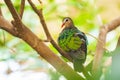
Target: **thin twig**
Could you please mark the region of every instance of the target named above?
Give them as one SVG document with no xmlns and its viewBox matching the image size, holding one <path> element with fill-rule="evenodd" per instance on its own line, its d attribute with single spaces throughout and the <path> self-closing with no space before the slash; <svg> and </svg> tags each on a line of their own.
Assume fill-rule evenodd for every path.
<svg viewBox="0 0 120 80">
<path fill-rule="evenodd" d="M 38 16 L 39 16 L 40 20 L 41 23 L 43 27 L 48 40 L 48 41 L 51 40 L 51 36 L 47 28 L 47 26 L 45 22 L 44 18 L 42 14 L 42 8 L 39 10 L 38 10 L 31 0 L 28 0 L 29 3 Z"/>
<path fill-rule="evenodd" d="M 45 41 L 50 41 L 53 46 L 60 52 L 60 54 L 69 60 L 72 61 L 71 57 L 60 48 L 53 39 L 50 34 L 46 24 L 42 13 L 42 9 L 38 10 L 32 2 L 31 0 L 28 0 L 29 3 L 38 16 L 39 16 L 40 20 L 41 23 L 46 34 L 47 38 L 48 39 Z"/>
<path fill-rule="evenodd" d="M 25 3 L 25 0 L 21 0 L 20 10 L 19 14 L 21 18 L 21 20 L 24 12 Z"/>
<path fill-rule="evenodd" d="M 40 0 L 38 0 L 41 5 L 42 3 L 42 1 Z"/>
<path fill-rule="evenodd" d="M 110 51 L 105 47 L 105 43 L 104 45 L 103 42 L 96 37 L 89 33 L 85 32 L 84 33 L 90 36 L 103 45 L 102 47 L 107 51 Z"/>
<path fill-rule="evenodd" d="M 2 16 L 2 11 L 0 6 L 0 16 Z"/>
</svg>

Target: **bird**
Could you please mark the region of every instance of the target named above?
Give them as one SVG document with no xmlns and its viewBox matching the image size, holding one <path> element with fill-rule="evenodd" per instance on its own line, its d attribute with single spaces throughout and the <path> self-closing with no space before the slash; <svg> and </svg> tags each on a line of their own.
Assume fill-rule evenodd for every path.
<svg viewBox="0 0 120 80">
<path fill-rule="evenodd" d="M 62 21 L 61 29 L 62 27 L 62 29 L 60 33 L 59 34 L 57 42 L 58 40 L 58 44 L 62 50 L 64 50 L 72 59 L 74 70 L 78 72 L 82 72 L 83 70 L 83 63 L 85 62 L 87 54 L 87 49 L 88 41 L 86 36 L 84 32 L 80 31 L 77 27 L 74 26 L 74 24 L 73 20 L 69 17 L 64 17 Z"/>
</svg>

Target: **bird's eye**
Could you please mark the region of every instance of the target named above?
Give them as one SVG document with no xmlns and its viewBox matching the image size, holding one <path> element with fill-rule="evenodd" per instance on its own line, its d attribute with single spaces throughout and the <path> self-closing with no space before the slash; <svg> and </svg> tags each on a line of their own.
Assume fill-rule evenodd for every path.
<svg viewBox="0 0 120 80">
<path fill-rule="evenodd" d="M 69 19 L 66 19 L 66 23 L 68 20 Z"/>
</svg>

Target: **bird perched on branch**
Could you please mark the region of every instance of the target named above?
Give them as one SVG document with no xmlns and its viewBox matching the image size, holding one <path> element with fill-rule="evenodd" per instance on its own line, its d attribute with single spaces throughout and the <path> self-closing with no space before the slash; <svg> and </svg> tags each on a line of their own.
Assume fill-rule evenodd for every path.
<svg viewBox="0 0 120 80">
<path fill-rule="evenodd" d="M 62 22 L 62 30 L 60 34 L 59 33 L 58 41 L 58 45 L 66 52 L 67 52 L 72 59 L 75 71 L 81 72 L 83 68 L 83 65 L 81 65 L 85 62 L 87 53 L 87 45 L 88 43 L 86 35 L 75 27 L 73 22 L 71 18 L 69 17 L 65 17 Z"/>
</svg>

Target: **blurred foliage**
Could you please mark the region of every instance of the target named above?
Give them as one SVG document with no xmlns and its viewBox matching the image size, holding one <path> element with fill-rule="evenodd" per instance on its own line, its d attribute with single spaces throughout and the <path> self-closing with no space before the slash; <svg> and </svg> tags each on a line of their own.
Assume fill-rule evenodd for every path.
<svg viewBox="0 0 120 80">
<path fill-rule="evenodd" d="M 97 7 L 95 4 L 96 1 L 94 0 L 42 0 L 43 2 L 43 12 L 48 28 L 52 35 L 54 39 L 57 43 L 57 37 L 59 34 L 61 23 L 63 17 L 68 16 L 72 18 L 76 26 L 77 27 L 82 31 L 86 33 L 86 32 L 91 34 L 96 37 L 98 36 L 98 32 L 100 24 L 103 21 L 99 21 L 98 14 L 101 12 L 106 10 L 106 8 L 105 7 L 101 7 L 97 8 Z M 61 75 L 55 71 L 52 70 L 54 69 L 49 68 L 49 65 L 40 57 L 39 56 L 30 46 L 23 41 L 10 35 L 9 33 L 5 32 L 5 44 L 3 44 L 3 30 L 0 30 L 0 61 L 7 61 L 13 59 L 19 63 L 20 64 L 29 64 L 27 68 L 28 69 L 33 69 L 33 70 L 37 68 L 40 70 L 42 69 L 44 70 L 45 68 L 46 73 L 49 72 L 48 74 L 50 74 L 51 78 L 51 80 L 59 80 Z M 41 25 L 38 17 L 27 2 L 26 0 L 26 3 L 25 10 L 22 21 L 27 27 L 40 38 L 42 39 L 46 39 L 43 29 Z M 97 42 L 94 38 L 89 35 L 85 34 L 87 35 L 89 44 L 88 45 L 88 54 L 86 62 L 86 64 L 89 64 L 93 59 L 94 54 L 95 52 L 96 42 Z M 4 3 L 0 3 L 0 5 L 2 8 L 3 14 L 6 19 L 10 21 L 12 20 L 12 17 L 9 11 Z M 117 41 L 119 30 L 117 33 L 113 32 L 110 34 L 116 34 L 117 36 L 111 35 L 108 37 L 112 37 L 111 39 L 107 39 L 107 43 L 106 48 L 110 47 L 110 51 L 112 51 L 111 48 L 111 42 L 115 42 L 116 39 Z M 20 3 L 21 0 L 12 0 L 17 11 L 19 12 L 20 6 L 19 7 Z M 47 43 L 46 44 L 51 50 L 58 55 L 59 55 L 57 51 L 51 44 Z M 110 52 L 105 51 L 105 54 L 103 60 L 103 64 L 111 55 L 107 56 Z M 40 8 L 40 4 L 38 4 L 37 0 L 33 0 L 36 4 L 37 8 Z M 108 21 L 104 19 L 103 20 L 104 23 Z M 107 71 L 105 72 L 106 74 L 109 73 L 109 68 L 107 73 Z M 106 77 L 101 80 L 108 80 L 110 79 L 105 79 Z M 62 58 L 66 61 L 68 61 L 64 59 L 65 58 Z M 32 63 L 31 61 L 32 59 Z"/>
<path fill-rule="evenodd" d="M 61 75 L 57 72 L 55 71 L 50 69 L 49 72 L 49 73 L 51 76 L 51 80 L 59 80 L 59 78 Z"/>
<path fill-rule="evenodd" d="M 113 53 L 114 55 L 112 57 L 113 61 L 112 59 L 113 62 L 112 63 L 111 69 L 109 71 L 111 70 L 111 74 L 108 76 L 111 76 L 111 80 L 119 80 L 120 78 L 119 73 L 120 75 L 120 67 L 119 69 L 120 65 L 119 63 L 120 59 L 120 47 L 119 45 Z"/>
</svg>

